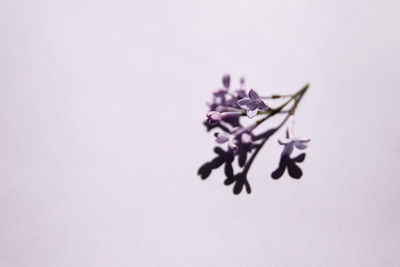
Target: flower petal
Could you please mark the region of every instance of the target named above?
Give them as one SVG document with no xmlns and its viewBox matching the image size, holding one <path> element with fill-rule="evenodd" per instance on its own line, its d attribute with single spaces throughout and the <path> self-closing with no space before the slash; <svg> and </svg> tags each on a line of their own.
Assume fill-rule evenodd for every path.
<svg viewBox="0 0 400 267">
<path fill-rule="evenodd" d="M 258 107 L 259 110 L 264 110 L 262 111 L 268 110 L 268 107 L 265 103 L 265 102 L 260 99 L 256 102 L 259 104 Z"/>
<path fill-rule="evenodd" d="M 258 111 L 257 109 L 251 110 L 252 109 L 248 109 L 247 112 L 247 116 L 250 118 L 252 118 L 257 115 Z"/>
<path fill-rule="evenodd" d="M 311 139 L 309 138 L 294 138 L 294 141 L 303 142 L 301 143 L 306 143 L 310 142 Z"/>
<path fill-rule="evenodd" d="M 238 100 L 238 102 L 237 102 L 240 107 L 245 108 L 246 108 L 248 104 L 252 102 L 249 98 L 245 98 Z"/>
<path fill-rule="evenodd" d="M 226 96 L 225 95 L 228 93 L 228 89 L 224 88 L 219 88 L 221 89 L 218 89 L 213 92 L 213 96 L 216 97 L 222 98 Z"/>
<path fill-rule="evenodd" d="M 228 74 L 224 75 L 222 79 L 222 84 L 223 82 L 224 87 L 228 89 L 230 85 L 230 76 L 231 75 Z"/>
<path fill-rule="evenodd" d="M 206 122 L 207 125 L 213 126 L 218 124 L 219 122 L 209 119 L 207 119 Z"/>
<path fill-rule="evenodd" d="M 291 143 L 292 141 L 292 139 L 288 138 L 280 138 L 279 140 L 278 138 L 278 143 L 281 145 L 285 145 Z"/>
<path fill-rule="evenodd" d="M 229 139 L 229 134 L 225 133 L 215 133 L 216 141 L 218 143 L 224 143 L 228 141 Z"/>
<path fill-rule="evenodd" d="M 236 140 L 230 140 L 228 143 L 228 147 L 235 153 L 237 152 L 239 148 L 238 147 L 236 144 Z"/>
<path fill-rule="evenodd" d="M 208 119 L 216 121 L 220 121 L 222 118 L 222 116 L 220 112 L 216 111 L 211 111 L 207 113 L 206 116 Z"/>
<path fill-rule="evenodd" d="M 294 136 L 294 115 L 290 115 L 288 119 L 287 130 L 287 134 L 289 138 L 293 138 Z"/>
<path fill-rule="evenodd" d="M 244 144 L 248 144 L 252 142 L 252 136 L 248 133 L 243 133 L 241 136 L 241 142 Z"/>
<path fill-rule="evenodd" d="M 247 105 L 248 109 L 252 110 L 256 110 L 258 107 L 256 102 L 252 101 Z"/>
<path fill-rule="evenodd" d="M 254 101 L 255 101 L 259 99 L 259 95 L 258 94 L 254 89 L 250 89 L 249 94 L 249 98 Z"/>
<path fill-rule="evenodd" d="M 294 142 L 295 147 L 302 150 L 307 148 L 308 144 L 305 142 L 297 141 L 299 142 Z"/>
</svg>

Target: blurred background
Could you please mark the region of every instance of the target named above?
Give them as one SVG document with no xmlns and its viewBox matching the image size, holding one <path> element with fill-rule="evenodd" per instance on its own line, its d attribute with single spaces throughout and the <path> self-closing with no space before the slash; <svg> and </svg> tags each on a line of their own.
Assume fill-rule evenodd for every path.
<svg viewBox="0 0 400 267">
<path fill-rule="evenodd" d="M 45 1 L 1 0 L 0 8 L 0 266 L 72 266 L 398 266 L 400 259 L 400 176 L 398 156 L 400 152 L 398 108 L 400 76 L 399 1 L 266 1 L 262 0 L 234 1 L 121 1 Z M 226 73 L 232 74 L 231 84 L 236 88 L 241 75 L 246 76 L 247 85 L 265 94 L 294 92 L 310 81 L 311 87 L 299 105 L 296 116 L 296 133 L 312 138 L 305 162 L 301 164 L 304 174 L 300 180 L 291 179 L 286 173 L 279 181 L 271 179 L 270 174 L 278 165 L 281 148 L 275 140 L 284 135 L 284 129 L 275 134 L 258 155 L 248 175 L 253 194 L 232 195 L 232 187 L 223 186 L 223 170 L 216 171 L 204 182 L 196 175 L 199 166 L 213 158 L 214 139 L 202 125 L 212 91 L 221 86 L 220 77 Z"/>
</svg>

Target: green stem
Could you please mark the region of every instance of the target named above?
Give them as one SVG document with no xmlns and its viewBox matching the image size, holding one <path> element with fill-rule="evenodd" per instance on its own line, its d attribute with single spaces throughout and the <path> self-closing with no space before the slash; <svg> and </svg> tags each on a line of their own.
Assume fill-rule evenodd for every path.
<svg viewBox="0 0 400 267">
<path fill-rule="evenodd" d="M 269 96 L 262 96 L 259 98 L 264 99 L 275 99 L 288 97 L 292 97 L 292 95 L 274 95 L 276 94 Z"/>
<path fill-rule="evenodd" d="M 256 156 L 269 138 L 271 136 L 283 126 L 288 119 L 290 115 L 287 115 L 283 121 L 277 127 L 272 130 L 273 131 L 268 137 L 264 138 L 264 139 L 257 148 L 255 152 L 252 154 L 250 158 L 247 162 L 242 172 L 247 174 Z"/>
<path fill-rule="evenodd" d="M 301 95 L 301 96 L 306 92 L 309 87 L 309 83 L 308 82 L 305 86 L 293 95 L 292 94 L 289 100 L 288 100 L 280 106 L 276 108 L 268 110 L 269 111 L 263 112 L 259 112 L 259 114 L 267 114 L 272 115 L 268 117 L 270 117 L 278 113 L 286 106 L 291 102 L 294 100 L 295 100 L 295 104 L 294 110 L 297 106 L 298 101 L 296 101 L 297 98 Z M 291 111 L 293 109 L 292 107 Z"/>
</svg>

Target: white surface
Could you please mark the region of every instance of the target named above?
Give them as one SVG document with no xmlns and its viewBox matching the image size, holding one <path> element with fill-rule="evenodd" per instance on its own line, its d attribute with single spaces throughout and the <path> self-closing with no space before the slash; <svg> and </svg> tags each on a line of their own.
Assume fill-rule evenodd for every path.
<svg viewBox="0 0 400 267">
<path fill-rule="evenodd" d="M 399 266 L 400 219 L 399 122 L 398 118 L 400 25 L 398 1 L 215 1 L 4 1 L 0 2 L 0 213 L 0 266 L 370 266 Z M 280 148 L 276 140 L 283 132 L 273 137 L 257 158 L 249 174 L 253 193 L 234 196 L 231 187 L 224 186 L 222 172 L 217 172 L 204 182 L 196 174 L 198 167 L 212 157 L 213 137 L 206 134 L 201 124 L 211 92 L 220 85 L 220 76 L 227 71 L 233 75 L 233 85 L 242 73 L 247 76 L 248 85 L 264 92 L 290 93 L 309 81 L 313 84 L 298 109 L 296 132 L 313 138 L 302 166 L 305 175 L 298 181 L 285 176 L 275 182 L 269 175 L 277 167 Z"/>
</svg>

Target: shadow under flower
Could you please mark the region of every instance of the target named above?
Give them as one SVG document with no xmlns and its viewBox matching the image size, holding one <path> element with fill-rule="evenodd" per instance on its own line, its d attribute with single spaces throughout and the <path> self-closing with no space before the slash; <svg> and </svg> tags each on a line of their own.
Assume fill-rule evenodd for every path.
<svg viewBox="0 0 400 267">
<path fill-rule="evenodd" d="M 303 153 L 291 159 L 289 155 L 282 156 L 280 159 L 279 166 L 273 173 L 272 171 L 271 177 L 274 179 L 278 179 L 282 177 L 286 169 L 288 170 L 289 175 L 293 178 L 297 179 L 301 178 L 301 177 L 303 173 L 301 169 L 296 163 L 300 163 L 304 161 L 306 155 L 307 154 Z"/>
<path fill-rule="evenodd" d="M 233 174 L 233 169 L 232 164 L 234 157 L 233 153 L 230 151 L 226 151 L 219 147 L 214 147 L 214 151 L 218 156 L 213 159 L 210 161 L 205 163 L 200 167 L 198 171 L 198 175 L 200 175 L 203 180 L 207 179 L 210 175 L 212 171 L 212 170 L 217 169 L 223 165 L 225 162 L 225 173 L 229 174 L 231 169 Z"/>
<path fill-rule="evenodd" d="M 247 194 L 251 194 L 251 188 L 247 178 L 247 175 L 252 163 L 260 150 L 265 143 L 275 132 L 279 130 L 283 123 L 275 128 L 266 131 L 256 136 L 252 136 L 254 141 L 262 141 L 259 143 L 255 143 L 251 145 L 239 143 L 237 154 L 230 150 L 225 151 L 220 147 L 214 147 L 214 152 L 218 155 L 210 161 L 203 164 L 198 170 L 198 175 L 204 180 L 208 178 L 213 170 L 217 169 L 224 165 L 224 173 L 226 178 L 223 183 L 228 186 L 233 184 L 233 194 L 240 194 L 245 186 Z M 237 155 L 238 164 L 241 169 L 241 171 L 235 174 L 232 164 Z M 248 153 L 252 153 L 249 159 L 248 157 Z"/>
<path fill-rule="evenodd" d="M 251 188 L 246 176 L 247 176 L 247 171 L 243 171 L 234 175 L 234 170 L 232 164 L 234 160 L 235 156 L 230 150 L 226 151 L 218 147 L 214 147 L 214 152 L 218 155 L 214 159 L 210 161 L 205 163 L 199 168 L 198 173 L 201 177 L 204 180 L 208 178 L 213 170 L 217 169 L 225 164 L 224 168 L 224 172 L 226 177 L 224 184 L 228 186 L 234 184 L 233 190 L 234 194 L 239 194 L 245 185 L 247 193 L 251 193 Z M 247 156 L 246 157 L 247 151 L 239 145 L 238 160 L 242 166 L 245 164 Z"/>
</svg>

